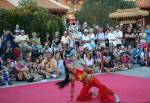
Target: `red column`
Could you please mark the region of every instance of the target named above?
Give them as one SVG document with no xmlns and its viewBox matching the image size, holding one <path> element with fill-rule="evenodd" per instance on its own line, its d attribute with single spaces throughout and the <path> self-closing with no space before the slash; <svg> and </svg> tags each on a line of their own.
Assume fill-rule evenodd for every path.
<svg viewBox="0 0 150 103">
<path fill-rule="evenodd" d="M 68 0 L 64 0 L 64 1 L 67 5 L 68 1 Z"/>
<path fill-rule="evenodd" d="M 145 65 L 149 66 L 149 43 L 147 43 L 146 52 L 146 60 L 147 64 Z"/>
<path fill-rule="evenodd" d="M 101 54 L 101 60 L 100 65 L 101 63 L 101 68 L 100 68 L 102 73 L 103 71 L 104 73 L 104 57 L 103 59 L 104 53 L 104 48 L 101 48 L 100 52 Z"/>
</svg>

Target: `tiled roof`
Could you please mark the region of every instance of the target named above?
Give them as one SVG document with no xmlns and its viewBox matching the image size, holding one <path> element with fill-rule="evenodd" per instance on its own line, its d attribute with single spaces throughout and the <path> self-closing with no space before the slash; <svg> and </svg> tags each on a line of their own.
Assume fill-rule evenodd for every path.
<svg viewBox="0 0 150 103">
<path fill-rule="evenodd" d="M 115 12 L 112 13 L 108 16 L 111 18 L 119 19 L 122 18 L 129 18 L 141 16 L 148 16 L 149 14 L 149 12 L 144 10 L 140 10 L 139 8 L 136 8 L 132 9 L 120 9 Z"/>
<path fill-rule="evenodd" d="M 150 8 L 150 0 L 137 0 L 136 3 L 139 8 Z"/>
<path fill-rule="evenodd" d="M 6 0 L 0 0 L 0 8 L 7 9 L 12 9 L 16 8 L 14 5 L 10 3 Z"/>
<path fill-rule="evenodd" d="M 50 11 L 53 11 L 56 12 L 54 11 L 59 12 L 57 11 L 63 12 L 67 12 L 69 9 L 69 7 L 63 5 L 53 0 L 35 0 L 37 1 L 37 5 L 41 7 L 46 8 Z"/>
</svg>

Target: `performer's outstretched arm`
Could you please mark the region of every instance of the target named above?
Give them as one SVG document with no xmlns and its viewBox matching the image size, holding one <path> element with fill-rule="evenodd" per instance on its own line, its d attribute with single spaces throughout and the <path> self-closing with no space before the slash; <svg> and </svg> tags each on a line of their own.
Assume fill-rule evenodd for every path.
<svg viewBox="0 0 150 103">
<path fill-rule="evenodd" d="M 71 102 L 73 100 L 75 88 L 75 79 L 73 75 L 71 78 Z"/>
</svg>

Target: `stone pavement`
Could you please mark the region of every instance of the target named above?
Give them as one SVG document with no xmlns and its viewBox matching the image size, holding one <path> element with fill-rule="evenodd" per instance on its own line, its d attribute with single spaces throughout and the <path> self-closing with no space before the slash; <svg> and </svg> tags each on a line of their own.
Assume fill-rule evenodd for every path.
<svg viewBox="0 0 150 103">
<path fill-rule="evenodd" d="M 134 65 L 134 67 L 132 69 L 124 71 L 117 71 L 113 73 L 115 74 L 119 74 L 131 76 L 135 76 L 139 77 L 150 78 L 150 67 L 145 67 L 147 66 L 142 67 L 144 66 Z"/>
<path fill-rule="evenodd" d="M 150 78 L 150 67 L 145 67 L 147 66 L 142 67 L 138 65 L 134 65 L 132 69 L 124 71 L 120 71 L 112 72 L 114 74 L 118 74 L 131 76 L 142 77 L 146 78 Z M 24 85 L 32 84 L 44 82 L 55 81 L 60 80 L 64 77 L 53 80 L 55 79 L 46 79 L 39 82 L 30 83 L 24 82 L 18 82 L 14 81 L 13 83 L 14 84 L 10 86 L 6 86 L 0 87 L 0 88 L 4 88 L 17 86 Z"/>
</svg>

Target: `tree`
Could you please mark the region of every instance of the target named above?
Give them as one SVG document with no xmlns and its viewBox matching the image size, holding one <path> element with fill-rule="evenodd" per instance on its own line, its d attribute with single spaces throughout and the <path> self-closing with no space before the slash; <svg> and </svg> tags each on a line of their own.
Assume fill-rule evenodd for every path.
<svg viewBox="0 0 150 103">
<path fill-rule="evenodd" d="M 12 31 L 13 32 L 15 28 L 16 24 L 18 24 L 20 25 L 20 29 L 23 29 L 27 32 L 25 33 L 31 34 L 33 32 L 38 32 L 36 33 L 40 34 L 41 39 L 44 43 L 46 37 L 45 33 L 46 34 L 48 31 L 51 36 L 52 34 L 53 36 L 54 32 L 59 31 L 61 33 L 63 32 L 64 28 L 63 22 L 61 18 L 61 17 L 54 15 L 48 12 L 48 10 L 40 7 L 38 7 L 36 2 L 32 0 L 22 0 L 21 2 L 20 0 L 19 6 L 18 8 L 11 10 L 6 10 L 0 9 L 0 25 L 1 23 L 0 29 L 1 35 L 3 31 L 3 29 L 7 29 Z M 53 24 L 50 24 L 51 23 Z"/>
<path fill-rule="evenodd" d="M 109 13 L 116 11 L 118 9 L 122 9 L 131 8 L 135 7 L 135 4 L 133 2 L 129 2 L 124 0 L 86 0 L 83 5 L 83 6 L 80 11 L 79 10 L 76 14 L 77 19 L 82 23 L 85 21 L 86 21 L 90 24 L 92 25 L 93 24 L 97 24 L 103 26 L 107 24 L 109 24 L 114 25 L 115 23 L 114 21 L 109 18 Z"/>
</svg>

